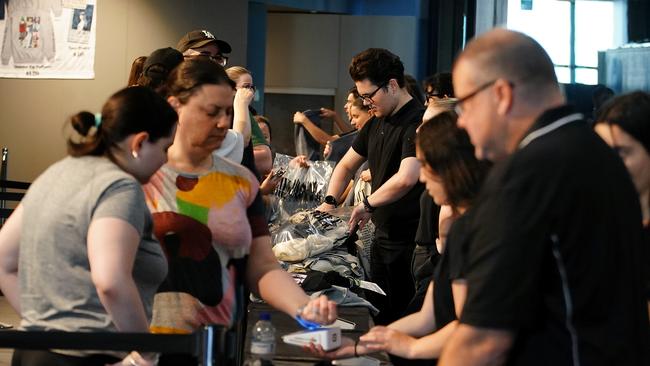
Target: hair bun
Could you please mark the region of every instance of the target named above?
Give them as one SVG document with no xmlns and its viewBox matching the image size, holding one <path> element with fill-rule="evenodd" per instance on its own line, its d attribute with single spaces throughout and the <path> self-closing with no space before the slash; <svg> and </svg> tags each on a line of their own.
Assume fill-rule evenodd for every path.
<svg viewBox="0 0 650 366">
<path fill-rule="evenodd" d="M 82 111 L 70 117 L 70 122 L 73 128 L 82 136 L 87 136 L 91 129 L 91 128 L 95 126 L 95 115 L 87 111 Z"/>
</svg>

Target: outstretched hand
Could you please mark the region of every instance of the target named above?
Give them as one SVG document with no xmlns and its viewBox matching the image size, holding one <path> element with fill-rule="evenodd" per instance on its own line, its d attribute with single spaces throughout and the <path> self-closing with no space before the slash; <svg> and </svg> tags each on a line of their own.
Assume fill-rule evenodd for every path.
<svg viewBox="0 0 650 366">
<path fill-rule="evenodd" d="M 416 339 L 402 332 L 383 326 L 375 326 L 366 334 L 360 337 L 360 339 L 368 350 L 372 352 L 381 351 L 385 351 L 389 353 L 400 357 L 409 358 L 410 351 Z"/>
</svg>

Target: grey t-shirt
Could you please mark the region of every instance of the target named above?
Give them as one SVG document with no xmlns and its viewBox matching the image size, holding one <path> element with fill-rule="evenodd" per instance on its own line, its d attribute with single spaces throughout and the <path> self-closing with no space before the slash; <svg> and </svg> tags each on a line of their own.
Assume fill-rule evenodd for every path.
<svg viewBox="0 0 650 366">
<path fill-rule="evenodd" d="M 19 273 L 22 329 L 33 330 L 92 331 L 116 331 L 115 326 L 100 301 L 91 277 L 86 241 L 88 229 L 92 220 L 104 217 L 112 217 L 126 220 L 140 233 L 141 237 L 133 269 L 133 276 L 148 317 L 150 319 L 155 292 L 166 275 L 167 263 L 159 243 L 152 236 L 152 220 L 144 200 L 144 195 L 140 185 L 133 177 L 105 158 L 88 156 L 79 158 L 67 157 L 51 166 L 34 181 L 23 200 L 24 211 L 20 242 Z"/>
</svg>

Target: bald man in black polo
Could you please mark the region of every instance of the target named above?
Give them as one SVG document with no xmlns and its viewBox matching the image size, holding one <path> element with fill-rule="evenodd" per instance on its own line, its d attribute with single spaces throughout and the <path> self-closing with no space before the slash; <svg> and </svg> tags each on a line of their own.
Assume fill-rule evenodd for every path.
<svg viewBox="0 0 650 366">
<path fill-rule="evenodd" d="M 634 187 L 619 157 L 591 129 L 580 114 L 567 105 L 558 85 L 551 60 L 538 43 L 521 33 L 498 29 L 487 33 L 469 43 L 456 62 L 453 71 L 453 83 L 458 99 L 459 125 L 468 131 L 479 157 L 496 162 L 475 208 L 475 217 L 469 233 L 471 240 L 465 260 L 468 291 L 459 326 L 443 352 L 440 365 L 648 365 L 648 316 L 643 295 L 642 258 L 641 214 Z"/>
</svg>

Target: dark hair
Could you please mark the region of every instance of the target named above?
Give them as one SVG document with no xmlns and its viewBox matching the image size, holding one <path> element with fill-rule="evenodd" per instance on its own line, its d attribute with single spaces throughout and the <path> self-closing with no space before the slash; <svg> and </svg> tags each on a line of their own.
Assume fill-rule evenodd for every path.
<svg viewBox="0 0 650 366">
<path fill-rule="evenodd" d="M 128 79 L 127 86 L 138 85 L 138 79 L 142 73 L 147 56 L 140 56 L 133 60 Z"/>
<path fill-rule="evenodd" d="M 200 58 L 192 58 L 184 61 L 172 71 L 167 82 L 167 95 L 177 97 L 181 103 L 185 104 L 191 96 L 195 93 L 197 89 L 206 84 L 219 85 L 229 85 L 234 91 L 236 84 L 228 76 L 222 66 L 208 59 Z"/>
<path fill-rule="evenodd" d="M 601 111 L 597 119 L 596 123 L 607 123 L 617 125 L 642 144 L 650 155 L 650 94 L 642 91 L 637 91 L 631 93 L 615 97 L 611 99 L 602 106 Z"/>
<path fill-rule="evenodd" d="M 452 78 L 452 74 L 448 72 L 438 73 L 431 76 L 427 77 L 423 83 L 423 87 L 426 94 L 430 88 L 431 93 L 443 96 L 445 95 L 451 98 L 455 96 L 453 88 Z"/>
<path fill-rule="evenodd" d="M 424 93 L 422 91 L 416 79 L 412 76 L 408 74 L 404 74 L 406 89 L 413 99 L 416 99 L 420 105 L 424 105 L 425 99 Z"/>
<path fill-rule="evenodd" d="M 593 114 L 593 118 L 596 119 L 601 111 L 602 106 L 615 95 L 612 89 L 600 84 L 599 84 L 594 87 L 592 94 Z"/>
<path fill-rule="evenodd" d="M 355 85 L 348 90 L 348 94 L 352 94 L 355 99 L 361 98 L 360 97 L 360 95 Z"/>
<path fill-rule="evenodd" d="M 272 140 L 272 130 L 270 122 L 267 117 L 266 117 L 262 115 L 255 115 L 254 118 L 255 119 L 257 123 L 262 123 L 266 125 L 269 131 L 269 136 Z"/>
<path fill-rule="evenodd" d="M 157 64 L 149 67 L 147 71 L 142 73 L 137 80 L 137 85 L 149 87 L 154 90 L 161 95 L 165 95 L 164 89 L 167 78 L 171 70 L 167 70 L 164 66 Z"/>
<path fill-rule="evenodd" d="M 404 68 L 403 64 L 398 56 L 385 49 L 379 48 L 370 48 L 354 56 L 349 67 L 349 73 L 354 82 L 358 82 L 367 79 L 373 84 L 378 86 L 387 82 L 391 79 L 395 79 L 400 87 L 404 87 L 405 82 L 404 77 Z"/>
<path fill-rule="evenodd" d="M 154 142 L 160 138 L 170 136 L 178 118 L 177 114 L 168 102 L 148 87 L 133 86 L 122 89 L 111 96 L 103 106 L 101 114 L 101 123 L 94 129 L 96 122 L 95 114 L 85 111 L 79 112 L 71 117 L 69 122 L 74 129 L 82 138 L 78 142 L 71 138 L 67 142 L 69 154 L 76 157 L 88 155 L 100 156 L 105 155 L 110 157 L 110 149 L 130 135 L 141 132 L 147 132 L 149 136 L 149 141 Z"/>
<path fill-rule="evenodd" d="M 455 211 L 459 206 L 471 206 L 479 191 L 488 169 L 488 163 L 479 161 L 476 157 L 474 148 L 466 131 L 456 125 L 457 115 L 451 111 L 446 111 L 435 116 L 428 122 L 423 124 L 420 128 L 416 138 L 417 146 L 423 154 L 427 165 L 441 178 L 449 203 Z"/>
</svg>

